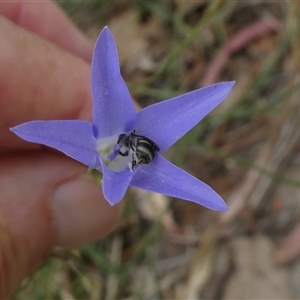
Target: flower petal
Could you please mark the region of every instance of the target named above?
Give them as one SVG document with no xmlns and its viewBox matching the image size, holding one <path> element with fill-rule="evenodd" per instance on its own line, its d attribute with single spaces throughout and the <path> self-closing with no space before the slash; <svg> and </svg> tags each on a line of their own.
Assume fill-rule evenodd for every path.
<svg viewBox="0 0 300 300">
<path fill-rule="evenodd" d="M 103 180 L 102 184 L 104 197 L 111 205 L 114 205 L 121 201 L 125 194 L 131 181 L 134 174 L 132 171 L 131 173 L 128 167 L 124 171 L 120 172 L 116 172 L 112 171 L 105 166 L 105 164 L 102 164 Z"/>
<path fill-rule="evenodd" d="M 235 82 L 225 82 L 216 84 L 190 92 L 174 98 L 147 107 L 137 113 L 135 128 L 137 134 L 145 136 L 155 142 L 163 152 L 173 144 L 200 121 L 204 117 L 219 104 L 222 102 L 229 93 Z"/>
<path fill-rule="evenodd" d="M 118 56 L 115 40 L 107 27 L 105 27 L 100 34 L 95 46 L 92 62 L 92 84 L 93 106 L 93 121 L 98 131 L 94 133 L 96 138 L 104 138 L 132 130 L 135 120 L 135 116 L 134 107 L 127 87 L 120 73 L 120 69 L 119 65 Z"/>
<path fill-rule="evenodd" d="M 96 142 L 92 132 L 92 125 L 90 122 L 78 120 L 65 120 L 63 121 L 33 121 L 22 124 L 10 129 L 18 136 L 27 141 L 42 144 L 56 149 L 64 153 L 74 159 L 93 168 L 97 168 L 100 163 L 98 157 L 98 153 L 96 150 Z"/>
<path fill-rule="evenodd" d="M 158 193 L 164 194 L 173 197 L 185 199 L 202 205 L 210 209 L 220 211 L 227 210 L 228 208 L 223 199 L 211 188 L 207 185 L 178 167 L 172 164 L 160 155 L 158 154 L 151 164 L 142 166 L 138 168 L 135 175 L 132 180 L 131 185 Z"/>
</svg>

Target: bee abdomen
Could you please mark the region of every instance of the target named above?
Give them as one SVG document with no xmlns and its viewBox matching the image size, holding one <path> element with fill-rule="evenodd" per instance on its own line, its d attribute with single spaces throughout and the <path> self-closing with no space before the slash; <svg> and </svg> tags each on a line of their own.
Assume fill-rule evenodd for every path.
<svg viewBox="0 0 300 300">
<path fill-rule="evenodd" d="M 154 149 L 152 144 L 145 140 L 141 141 L 140 140 L 136 150 L 136 154 L 138 161 L 138 163 L 147 164 L 153 161 L 153 160 L 155 156 L 155 149 Z"/>
</svg>

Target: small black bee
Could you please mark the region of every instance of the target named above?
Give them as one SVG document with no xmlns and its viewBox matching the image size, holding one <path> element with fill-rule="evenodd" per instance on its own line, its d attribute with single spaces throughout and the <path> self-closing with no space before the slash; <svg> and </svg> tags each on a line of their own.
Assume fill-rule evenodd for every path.
<svg viewBox="0 0 300 300">
<path fill-rule="evenodd" d="M 135 129 L 132 133 L 128 134 L 121 134 L 118 139 L 117 143 L 120 145 L 119 154 L 122 156 L 128 156 L 132 149 L 132 170 L 135 170 L 138 164 L 148 164 L 153 161 L 155 156 L 155 152 L 160 150 L 158 146 L 151 140 L 143 136 L 135 134 Z"/>
</svg>

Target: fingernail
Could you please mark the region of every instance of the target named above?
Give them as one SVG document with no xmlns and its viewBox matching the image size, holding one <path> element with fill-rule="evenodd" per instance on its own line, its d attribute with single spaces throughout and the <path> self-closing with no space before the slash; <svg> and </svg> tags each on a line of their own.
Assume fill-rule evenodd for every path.
<svg viewBox="0 0 300 300">
<path fill-rule="evenodd" d="M 81 176 L 64 183 L 57 187 L 52 196 L 50 203 L 53 213 L 54 241 L 54 246 L 60 246 L 68 248 L 72 248 L 77 247 L 86 243 L 100 238 L 109 233 L 116 223 L 118 212 L 118 206 L 110 206 L 103 196 L 100 186 L 88 175 L 81 175 Z"/>
</svg>

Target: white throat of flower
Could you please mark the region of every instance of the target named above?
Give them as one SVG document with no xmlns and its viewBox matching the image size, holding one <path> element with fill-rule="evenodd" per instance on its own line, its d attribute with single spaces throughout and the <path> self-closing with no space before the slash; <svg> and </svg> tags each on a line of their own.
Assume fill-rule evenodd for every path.
<svg viewBox="0 0 300 300">
<path fill-rule="evenodd" d="M 118 135 L 110 137 L 104 138 L 97 140 L 97 150 L 102 160 L 106 166 L 108 168 L 112 171 L 116 172 L 120 172 L 125 170 L 128 166 L 131 170 L 132 159 L 132 155 L 125 156 L 121 156 L 119 153 L 120 146 L 117 143 L 119 137 Z"/>
</svg>

